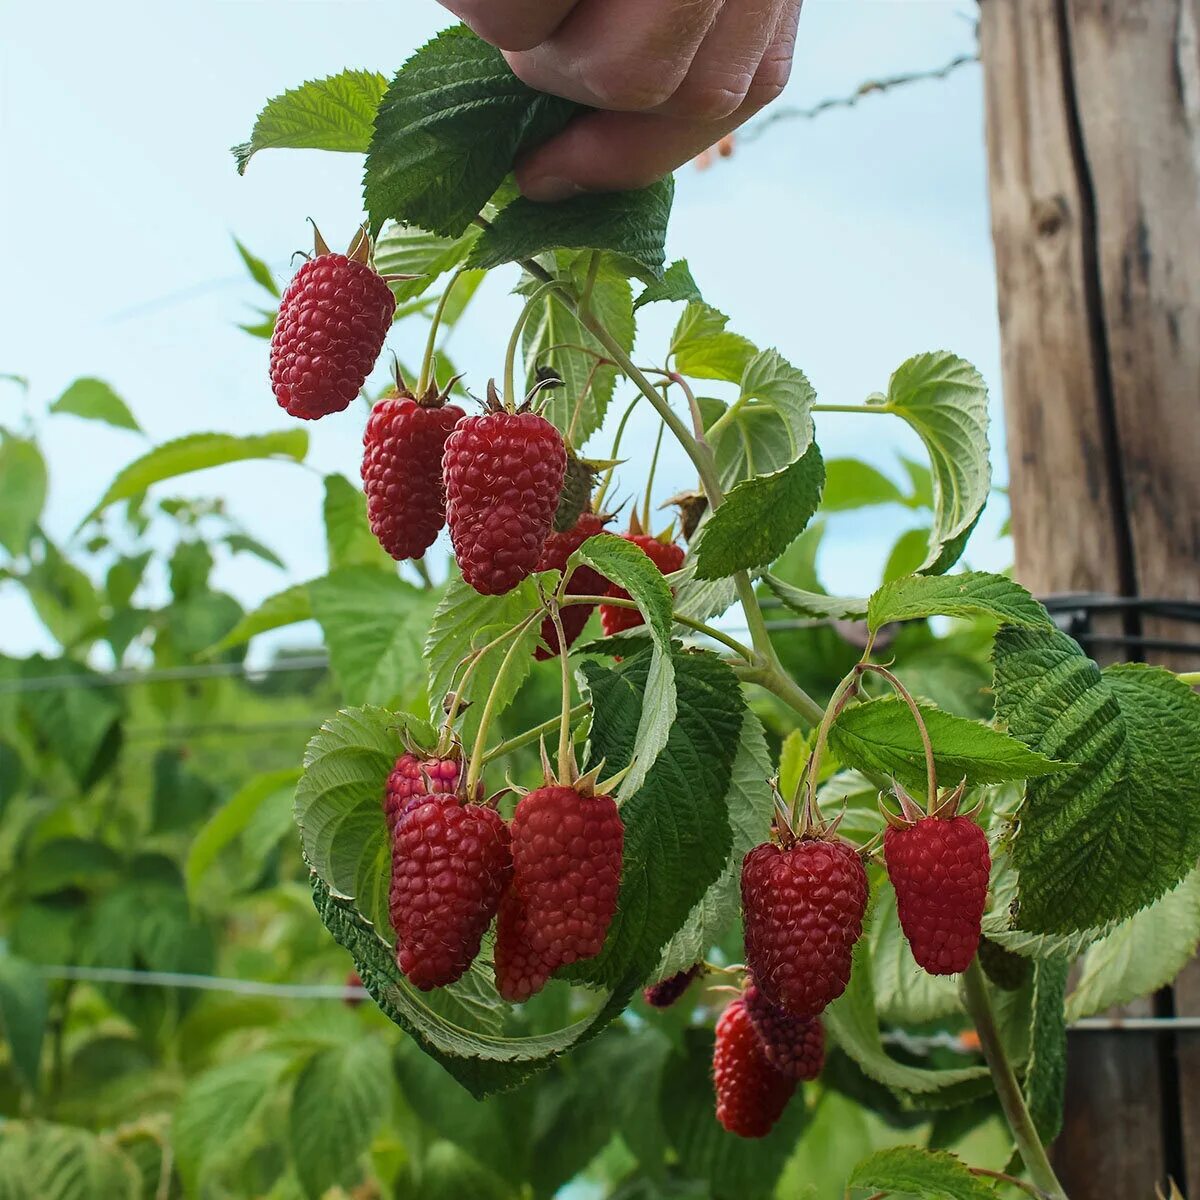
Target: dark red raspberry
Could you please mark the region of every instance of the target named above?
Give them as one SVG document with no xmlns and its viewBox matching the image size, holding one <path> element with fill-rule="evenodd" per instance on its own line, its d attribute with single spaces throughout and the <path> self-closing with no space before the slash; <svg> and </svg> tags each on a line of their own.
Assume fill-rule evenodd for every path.
<svg viewBox="0 0 1200 1200">
<path fill-rule="evenodd" d="M 627 533 L 620 536 L 640 547 L 649 557 L 663 575 L 668 575 L 682 568 L 685 555 L 683 548 L 674 543 L 665 543 L 646 534 Z M 605 635 L 610 637 L 643 624 L 643 617 L 637 609 L 604 605 L 600 608 L 601 623 Z M 629 599 L 629 594 L 615 584 L 610 586 L 605 594 L 614 598 Z"/>
<path fill-rule="evenodd" d="M 850 977 L 853 946 L 861 934 L 868 893 L 867 877 L 858 854 L 846 843 L 806 837 L 785 850 L 766 842 L 746 854 L 741 875 L 746 961 L 758 988 L 770 1001 L 800 1019 L 815 1017 L 844 991 Z"/>
<path fill-rule="evenodd" d="M 545 953 L 555 968 L 599 954 L 616 908 L 621 874 L 624 828 L 615 802 L 609 795 L 585 795 L 574 787 L 550 784 L 526 794 L 518 803 L 512 822 L 513 884 L 526 909 L 529 942 L 538 953 Z"/>
<path fill-rule="evenodd" d="M 698 963 L 643 989 L 643 996 L 646 1003 L 652 1007 L 663 1009 L 671 1007 L 683 996 L 702 969 L 702 964 Z"/>
<path fill-rule="evenodd" d="M 931 816 L 920 819 L 906 829 L 889 826 L 884 835 L 884 854 L 888 874 L 895 889 L 900 922 L 918 964 L 931 975 L 946 975 L 964 972 L 977 952 L 990 872 L 990 856 L 987 838 L 982 828 L 967 816 L 944 818 Z"/>
<path fill-rule="evenodd" d="M 546 951 L 535 950 L 530 941 L 527 915 L 522 900 L 511 885 L 505 892 L 500 903 L 494 952 L 494 966 L 497 989 L 502 998 L 513 1003 L 523 1002 L 541 990 L 549 979 L 555 965 Z"/>
<path fill-rule="evenodd" d="M 295 417 L 314 419 L 345 409 L 356 397 L 379 356 L 395 310 L 395 299 L 387 283 L 369 265 L 336 253 L 321 253 L 302 266 L 282 295 L 270 350 L 270 375 L 277 403 Z"/>
<path fill-rule="evenodd" d="M 774 1068 L 790 1079 L 804 1081 L 815 1079 L 824 1066 L 825 1048 L 824 1026 L 819 1017 L 802 1020 L 792 1016 L 766 999 L 757 987 L 750 985 L 743 996 L 747 1012 L 759 1037 L 765 1055 Z"/>
<path fill-rule="evenodd" d="M 795 1081 L 776 1070 L 767 1059 L 743 1000 L 737 998 L 726 1008 L 717 1023 L 713 1062 L 717 1120 L 729 1132 L 744 1138 L 761 1138 L 767 1135 L 782 1114 L 796 1087 Z"/>
<path fill-rule="evenodd" d="M 589 538 L 604 532 L 605 518 L 589 512 L 581 515 L 575 525 L 565 533 L 551 533 L 547 538 L 537 565 L 537 571 L 564 570 L 569 557 Z M 603 595 L 609 585 L 608 580 L 590 567 L 580 566 L 573 573 L 566 592 L 572 595 Z M 580 604 L 563 607 L 560 614 L 568 650 L 584 630 L 594 606 Z M 551 618 L 546 618 L 541 625 L 541 643 L 535 648 L 535 656 L 539 661 L 556 657 L 559 649 L 557 631 Z"/>
<path fill-rule="evenodd" d="M 426 552 L 445 523 L 445 495 L 442 477 L 442 458 L 447 437 L 464 414 L 459 406 L 443 404 L 435 388 L 430 402 L 419 402 L 407 393 L 382 400 L 372 409 L 364 434 L 364 453 L 361 471 L 371 529 L 385 550 L 395 559 L 419 558 Z"/>
<path fill-rule="evenodd" d="M 393 862 L 389 912 L 397 938 L 397 964 L 412 983 L 422 990 L 448 985 L 462 977 L 479 951 L 481 940 L 498 907 L 502 893 L 512 874 L 509 829 L 494 809 L 462 802 L 455 796 L 439 794 L 407 808 L 397 821 L 393 839 Z"/>
<path fill-rule="evenodd" d="M 387 780 L 383 805 L 389 833 L 393 833 L 398 819 L 415 798 L 418 803 L 432 795 L 453 793 L 456 789 L 460 771 L 460 762 L 455 758 L 442 759 L 421 757 L 410 752 L 398 758 Z"/>
<path fill-rule="evenodd" d="M 504 594 L 536 569 L 557 506 L 565 467 L 565 451 L 561 435 L 547 420 L 531 412 L 490 411 L 461 421 L 447 440 L 443 460 L 447 507 L 447 519 L 457 560 L 466 582 L 481 594 Z"/>
</svg>

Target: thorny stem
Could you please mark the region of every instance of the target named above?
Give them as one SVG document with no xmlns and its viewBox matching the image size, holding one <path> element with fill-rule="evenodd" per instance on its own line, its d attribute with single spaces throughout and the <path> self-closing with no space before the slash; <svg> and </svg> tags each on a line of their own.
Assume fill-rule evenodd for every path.
<svg viewBox="0 0 1200 1200">
<path fill-rule="evenodd" d="M 641 524 L 644 530 L 649 534 L 651 522 L 651 494 L 656 472 L 665 428 L 664 424 L 660 423 L 648 474 L 644 493 Z"/>
<path fill-rule="evenodd" d="M 981 968 L 976 958 L 964 972 L 963 981 L 966 1006 L 979 1036 L 982 1049 L 993 1079 L 993 1084 L 1017 1148 L 1033 1182 L 1047 1200 L 1067 1200 L 1067 1196 L 1050 1163 L 1029 1113 L 1016 1076 L 1005 1052 L 995 1019 Z"/>
<path fill-rule="evenodd" d="M 937 781 L 933 749 L 927 727 L 914 698 L 892 671 L 882 666 L 862 661 L 855 669 L 861 672 L 870 671 L 878 674 L 885 679 L 905 702 L 914 718 L 922 740 L 925 758 L 928 791 L 927 812 L 932 814 L 937 806 Z"/>
<path fill-rule="evenodd" d="M 557 638 L 561 668 L 562 702 L 557 756 L 559 783 L 566 785 L 574 783 L 575 774 L 570 732 L 571 682 L 567 642 L 557 601 L 550 600 L 549 610 Z"/>
<path fill-rule="evenodd" d="M 721 643 L 751 664 L 754 660 L 754 651 L 723 631 L 679 612 L 672 612 L 673 621 Z M 561 606 L 576 604 L 587 604 L 634 609 L 639 607 L 632 599 L 576 594 L 561 596 Z"/>
<path fill-rule="evenodd" d="M 498 744 L 484 754 L 482 762 L 485 766 L 493 760 L 504 756 L 532 743 L 536 743 L 544 734 L 556 731 L 562 720 L 561 713 L 542 723 Z M 571 721 L 583 716 L 589 711 L 590 706 L 585 702 L 572 707 L 569 714 Z"/>
<path fill-rule="evenodd" d="M 515 359 L 522 332 L 531 314 L 546 294 L 557 284 L 553 282 L 549 283 L 542 283 L 528 298 L 513 328 L 506 352 L 504 371 L 504 405 L 510 411 L 515 411 L 516 406 L 515 395 Z"/>
<path fill-rule="evenodd" d="M 415 391 L 415 395 L 419 398 L 423 397 L 431 382 L 437 337 L 448 299 L 454 287 L 467 269 L 461 268 L 450 277 L 433 314 Z"/>
</svg>

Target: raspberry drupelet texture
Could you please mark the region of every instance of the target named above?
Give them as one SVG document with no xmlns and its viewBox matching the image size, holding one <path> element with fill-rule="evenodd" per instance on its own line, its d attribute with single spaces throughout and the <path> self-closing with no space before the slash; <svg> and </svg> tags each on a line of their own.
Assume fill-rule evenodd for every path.
<svg viewBox="0 0 1200 1200">
<path fill-rule="evenodd" d="M 516 807 L 511 826 L 514 869 L 513 885 L 525 906 L 530 944 L 552 962 L 555 968 L 599 954 L 616 908 L 621 875 L 624 828 L 614 800 L 606 795 L 584 795 L 571 786 L 548 785 L 526 794 Z"/>
<path fill-rule="evenodd" d="M 364 434 L 364 452 L 361 470 L 370 527 L 384 549 L 395 559 L 419 558 L 429 549 L 445 522 L 445 492 L 442 476 L 442 461 L 446 439 L 465 412 L 456 405 L 423 405 L 410 396 L 404 395 L 382 400 L 372 409 Z"/>
<path fill-rule="evenodd" d="M 673 1006 L 686 992 L 701 970 L 701 964 L 698 963 L 643 989 L 643 997 L 646 1003 L 652 1007 L 663 1009 Z"/>
<path fill-rule="evenodd" d="M 536 570 L 564 569 L 569 558 L 581 545 L 591 537 L 604 532 L 604 518 L 589 512 L 581 515 L 571 529 L 563 533 L 551 533 L 547 538 Z M 608 580 L 592 568 L 582 565 L 573 572 L 566 591 L 572 595 L 603 595 L 609 585 Z M 568 650 L 582 632 L 593 610 L 593 605 L 567 605 L 559 613 Z M 558 656 L 559 649 L 557 631 L 552 620 L 546 617 L 541 626 L 541 643 L 535 648 L 535 657 L 540 661 Z"/>
<path fill-rule="evenodd" d="M 907 828 L 888 827 L 884 837 L 885 864 L 896 894 L 900 922 L 918 964 L 931 975 L 957 974 L 967 969 L 978 948 L 990 872 L 990 854 L 985 832 L 969 817 L 938 818 L 930 816 L 920 819 Z"/>
<path fill-rule="evenodd" d="M 717 1023 L 713 1062 L 717 1120 L 729 1132 L 744 1138 L 760 1138 L 766 1136 L 781 1116 L 796 1087 L 795 1082 L 774 1068 L 768 1060 L 742 999 L 736 999 L 726 1008 Z"/>
<path fill-rule="evenodd" d="M 758 988 L 769 1001 L 801 1020 L 815 1017 L 844 991 L 850 976 L 853 946 L 861 934 L 868 893 L 867 877 L 857 852 L 842 842 L 806 837 L 786 850 L 766 842 L 745 855 L 741 879 L 746 961 Z"/>
<path fill-rule="evenodd" d="M 395 299 L 387 283 L 369 266 L 337 253 L 319 254 L 301 267 L 282 296 L 270 349 L 270 373 L 273 391 L 280 406 L 293 416 L 312 420 L 344 409 L 355 399 L 381 352 L 395 309 Z"/>
<path fill-rule="evenodd" d="M 824 1065 L 825 1051 L 824 1027 L 819 1017 L 802 1020 L 792 1016 L 766 999 L 756 986 L 750 984 L 743 996 L 746 1008 L 767 1058 L 774 1068 L 790 1079 L 798 1081 L 813 1080 L 819 1075 Z"/>
<path fill-rule="evenodd" d="M 530 942 L 528 920 L 523 902 L 514 888 L 510 886 L 504 893 L 500 902 L 494 953 L 494 967 L 497 990 L 502 998 L 512 1003 L 524 1002 L 543 988 L 555 967 L 547 952 L 536 950 Z"/>
<path fill-rule="evenodd" d="M 394 833 L 396 822 L 413 800 L 419 803 L 432 795 L 453 793 L 456 789 L 461 766 L 457 759 L 422 758 L 412 753 L 406 753 L 398 758 L 386 783 L 383 806 L 389 834 Z"/>
<path fill-rule="evenodd" d="M 668 575 L 682 568 L 685 555 L 683 548 L 674 543 L 665 543 L 645 534 L 626 533 L 621 535 L 624 539 L 632 542 L 643 550 L 663 575 Z M 638 609 L 603 605 L 600 610 L 602 628 L 607 637 L 644 624 L 642 616 Z M 628 592 L 614 584 L 609 586 L 605 594 L 614 598 L 630 599 Z"/>
<path fill-rule="evenodd" d="M 397 938 L 397 964 L 412 983 L 423 991 L 447 985 L 462 977 L 478 953 L 483 936 L 496 911 L 512 872 L 509 829 L 492 808 L 461 803 L 455 795 L 438 795 L 408 807 L 400 816 L 394 831 L 389 913 Z"/>
<path fill-rule="evenodd" d="M 565 467 L 565 451 L 561 435 L 547 420 L 531 412 L 494 411 L 461 420 L 447 440 L 443 459 L 447 518 L 456 557 L 466 583 L 482 594 L 504 594 L 533 572 L 542 552 L 559 499 Z"/>
</svg>

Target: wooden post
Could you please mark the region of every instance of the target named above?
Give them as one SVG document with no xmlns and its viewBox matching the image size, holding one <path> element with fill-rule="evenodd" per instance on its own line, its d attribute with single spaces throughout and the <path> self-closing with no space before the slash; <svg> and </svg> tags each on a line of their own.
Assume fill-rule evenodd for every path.
<svg viewBox="0 0 1200 1200">
<path fill-rule="evenodd" d="M 1002 362 L 1017 576 L 1038 594 L 1084 591 L 1153 598 L 1200 599 L 1200 0 L 981 0 L 981 54 L 984 67 L 991 200 L 1002 334 Z M 1080 1034 L 1070 1037 L 1067 1120 L 1054 1157 L 1071 1200 L 1148 1196 L 1171 1173 L 1186 1194 L 1200 1196 L 1200 1035 Z M 1197 640 L 1197 628 L 1132 614 L 1095 623 L 1099 633 Z M 1200 1015 L 1200 966 L 1194 963 L 1174 988 L 1141 1011 Z M 1097 657 L 1140 658 L 1181 669 L 1200 669 L 1200 654 L 1165 654 L 1132 646 Z"/>
</svg>

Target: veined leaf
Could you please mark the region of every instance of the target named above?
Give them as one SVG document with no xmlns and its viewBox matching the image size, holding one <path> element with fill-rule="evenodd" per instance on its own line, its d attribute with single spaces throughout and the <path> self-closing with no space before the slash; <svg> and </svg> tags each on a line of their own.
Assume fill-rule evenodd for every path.
<svg viewBox="0 0 1200 1200">
<path fill-rule="evenodd" d="M 864 934 L 870 941 L 872 966 L 876 1003 L 880 1019 L 890 1024 L 909 1026 L 944 1017 L 962 1011 L 957 980 L 952 977 L 930 975 L 918 967 L 899 922 L 894 889 L 886 884 L 875 889 L 870 927 Z"/>
<path fill-rule="evenodd" d="M 309 583 L 300 583 L 267 597 L 256 609 L 242 617 L 234 628 L 206 652 L 206 657 L 211 657 L 232 647 L 244 644 L 260 633 L 313 618 L 312 609 L 308 591 Z"/>
<path fill-rule="evenodd" d="M 417 275 L 416 279 L 395 281 L 390 284 L 399 303 L 410 300 L 424 293 L 440 276 L 457 268 L 465 261 L 480 233 L 478 226 L 471 226 L 458 237 L 442 237 L 415 226 L 389 221 L 375 244 L 374 261 L 376 269 L 383 275 Z"/>
<path fill-rule="evenodd" d="M 364 492 L 339 473 L 325 476 L 325 490 L 323 510 L 329 568 L 331 572 L 344 567 L 365 566 L 390 573 L 395 573 L 394 561 L 372 533 L 368 522 L 366 500 Z"/>
<path fill-rule="evenodd" d="M 635 310 L 646 304 L 662 301 L 675 302 L 688 301 L 701 301 L 702 297 L 685 260 L 677 260 L 667 267 L 661 279 L 648 284 L 633 304 Z"/>
<path fill-rule="evenodd" d="M 72 383 L 49 408 L 52 413 L 66 413 L 87 419 L 100 421 L 115 427 L 141 432 L 140 427 L 125 403 L 106 382 L 94 378 L 79 378 Z"/>
<path fill-rule="evenodd" d="M 724 380 L 730 382 L 740 382 L 747 365 L 756 352 L 756 348 L 746 338 L 725 329 L 729 317 L 697 299 L 689 303 L 680 317 L 672 336 L 669 354 L 674 356 L 676 368 L 680 373 L 696 378 Z"/>
<path fill-rule="evenodd" d="M 44 977 L 35 966 L 8 954 L 0 954 L 0 1029 L 7 1038 L 10 1060 L 24 1087 L 33 1092 L 39 1091 L 41 1053 L 48 1011 L 48 996 Z"/>
<path fill-rule="evenodd" d="M 1033 1019 L 1030 1034 L 1030 1054 L 1024 1082 L 1024 1091 L 1028 1108 L 1039 1137 L 1045 1145 L 1051 1143 L 1061 1130 L 1065 1091 L 1067 1042 L 1064 995 L 1071 963 L 1066 957 L 1057 956 L 1037 961 L 1034 971 Z"/>
<path fill-rule="evenodd" d="M 981 572 L 968 572 L 949 576 L 913 575 L 886 583 L 874 593 L 868 603 L 868 625 L 875 631 L 888 622 L 923 618 L 938 615 L 957 617 L 991 616 L 1011 626 L 1032 628 L 1052 626 L 1053 622 L 1043 606 L 1018 584 L 1002 576 Z"/>
<path fill-rule="evenodd" d="M 826 485 L 822 500 L 822 509 L 826 512 L 849 511 L 889 503 L 904 503 L 905 496 L 893 481 L 868 463 L 852 458 L 830 459 L 826 464 Z"/>
<path fill-rule="evenodd" d="M 866 1190 L 892 1192 L 920 1197 L 924 1200 L 995 1200 L 996 1192 L 990 1184 L 972 1174 L 964 1163 L 954 1155 L 947 1152 L 922 1149 L 914 1146 L 903 1146 L 876 1152 L 856 1166 L 847 1182 L 847 1189 L 860 1188 Z"/>
<path fill-rule="evenodd" d="M 818 618 L 849 619 L 860 619 L 866 615 L 868 602 L 866 598 L 832 596 L 795 587 L 774 575 L 765 574 L 763 580 L 774 594 L 789 608 L 802 615 Z"/>
</svg>

